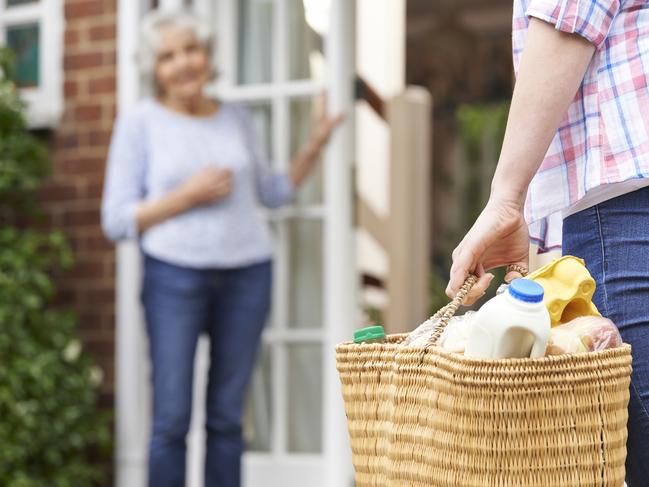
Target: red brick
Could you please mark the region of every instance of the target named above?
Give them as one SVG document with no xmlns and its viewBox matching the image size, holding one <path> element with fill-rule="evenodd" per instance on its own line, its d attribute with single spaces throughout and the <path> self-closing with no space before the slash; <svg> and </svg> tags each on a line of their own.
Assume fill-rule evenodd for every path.
<svg viewBox="0 0 649 487">
<path fill-rule="evenodd" d="M 106 119 L 111 121 L 111 125 L 113 123 L 117 115 L 117 108 L 115 104 L 111 104 L 110 106 L 105 106 L 105 108 L 104 115 Z"/>
<path fill-rule="evenodd" d="M 82 149 L 57 150 L 52 159 L 56 172 L 79 175 L 87 177 L 99 177 L 103 175 L 106 161 L 106 149 L 102 147 L 96 148 L 92 147 L 80 148 Z"/>
<path fill-rule="evenodd" d="M 97 251 L 112 252 L 114 249 L 114 244 L 110 241 L 100 232 L 96 235 L 89 235 L 82 238 L 81 242 L 82 247 L 86 250 L 93 251 Z"/>
<path fill-rule="evenodd" d="M 80 145 L 80 138 L 78 133 L 72 133 L 70 134 L 62 134 L 54 140 L 54 145 L 55 149 L 57 148 L 68 149 L 75 148 Z"/>
<path fill-rule="evenodd" d="M 56 291 L 54 303 L 55 305 L 68 306 L 75 302 L 76 296 L 76 292 L 72 289 L 62 289 L 60 285 Z"/>
<path fill-rule="evenodd" d="M 92 305 L 99 303 L 110 303 L 114 302 L 115 293 L 114 286 L 111 286 L 107 288 L 102 288 L 90 289 L 85 293 L 87 298 L 86 302 Z"/>
<path fill-rule="evenodd" d="M 79 313 L 79 321 L 85 325 L 91 324 L 93 326 L 87 326 L 84 331 L 85 333 L 99 335 L 101 334 L 106 335 L 112 331 L 113 327 L 111 320 L 114 320 L 114 306 L 111 302 L 110 304 L 102 304 L 94 305 L 90 308 L 85 309 Z M 109 326 L 104 325 L 109 324 Z"/>
<path fill-rule="evenodd" d="M 117 54 L 116 50 L 111 50 L 109 51 L 104 53 L 104 65 L 107 66 L 116 66 L 117 64 Z"/>
<path fill-rule="evenodd" d="M 116 79 L 114 75 L 109 76 L 105 76 L 98 78 L 90 79 L 89 84 L 89 92 L 91 95 L 98 94 L 102 94 L 109 93 L 114 94 L 116 91 Z"/>
<path fill-rule="evenodd" d="M 94 226 L 99 226 L 100 218 L 99 208 L 85 208 L 83 209 L 68 210 L 63 215 L 63 224 L 65 227 Z"/>
<path fill-rule="evenodd" d="M 103 0 L 104 2 L 104 11 L 108 13 L 109 12 L 113 13 L 117 11 L 117 4 L 118 0 Z"/>
<path fill-rule="evenodd" d="M 100 278 L 105 278 L 105 264 L 103 259 L 87 259 L 77 258 L 77 262 L 71 270 L 67 274 L 70 279 Z"/>
<path fill-rule="evenodd" d="M 84 194 L 86 198 L 93 199 L 101 199 L 103 195 L 103 179 L 97 178 L 98 179 L 90 180 L 86 181 Z"/>
<path fill-rule="evenodd" d="M 80 34 L 78 29 L 66 28 L 64 35 L 64 43 L 66 47 L 78 44 L 80 39 Z"/>
<path fill-rule="evenodd" d="M 98 359 L 102 361 L 111 357 L 114 353 L 114 340 L 109 337 L 82 337 L 82 341 L 88 352 L 89 352 Z M 104 373 L 104 379 L 106 376 L 105 371 Z"/>
<path fill-rule="evenodd" d="M 40 197 L 44 200 L 49 202 L 56 201 L 74 200 L 80 195 L 76 184 L 61 182 L 49 182 L 40 192 Z"/>
<path fill-rule="evenodd" d="M 95 104 L 86 104 L 76 107 L 75 112 L 75 116 L 76 120 L 81 122 L 90 121 L 96 121 L 101 119 L 102 115 L 102 109 L 101 105 Z"/>
<path fill-rule="evenodd" d="M 98 52 L 88 52 L 90 53 L 67 54 L 64 57 L 64 70 L 82 70 L 102 66 L 104 63 L 104 53 Z"/>
<path fill-rule="evenodd" d="M 68 157 L 56 165 L 60 170 L 60 174 L 71 174 L 75 175 L 84 174 L 101 174 L 104 170 L 104 160 L 99 158 L 77 157 Z"/>
<path fill-rule="evenodd" d="M 68 0 L 65 4 L 65 19 L 75 19 L 102 14 L 104 10 L 103 0 L 84 0 L 72 1 Z"/>
<path fill-rule="evenodd" d="M 112 134 L 112 130 L 102 130 L 99 129 L 88 132 L 88 141 L 89 145 L 94 146 L 101 146 L 108 147 L 110 143 Z"/>
<path fill-rule="evenodd" d="M 73 98 L 77 96 L 79 90 L 78 83 L 75 81 L 66 80 L 64 84 L 64 94 L 65 98 Z"/>
<path fill-rule="evenodd" d="M 106 252 L 106 254 L 113 252 L 114 248 L 114 244 L 109 240 L 100 232 L 98 235 L 89 235 L 81 239 L 81 246 L 84 250 L 98 252 Z"/>
<path fill-rule="evenodd" d="M 105 40 L 114 40 L 116 37 L 116 25 L 113 23 L 110 24 L 97 26 L 90 28 L 89 32 L 89 36 L 91 41 Z"/>
<path fill-rule="evenodd" d="M 97 287 L 105 283 L 110 289 L 114 289 L 114 279 L 105 276 L 99 277 L 81 277 L 71 276 L 67 278 L 74 284 L 73 289 L 77 295 L 76 308 L 77 312 L 85 312 L 89 310 L 94 311 L 98 308 L 102 309 L 106 309 L 106 307 L 113 304 L 112 300 L 101 303 L 97 302 L 89 302 L 87 295 L 88 289 L 101 289 Z M 67 273 L 69 276 L 70 272 Z"/>
</svg>

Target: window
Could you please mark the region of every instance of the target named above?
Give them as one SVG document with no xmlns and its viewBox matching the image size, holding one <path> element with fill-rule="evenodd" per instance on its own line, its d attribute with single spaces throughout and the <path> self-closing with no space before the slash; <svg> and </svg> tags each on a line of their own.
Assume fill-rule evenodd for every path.
<svg viewBox="0 0 649 487">
<path fill-rule="evenodd" d="M 14 52 L 16 64 L 16 81 L 28 106 L 27 115 L 29 125 L 33 128 L 42 128 L 55 126 L 62 112 L 62 67 L 63 17 L 61 0 L 0 0 L 0 44 L 8 46 Z"/>
</svg>

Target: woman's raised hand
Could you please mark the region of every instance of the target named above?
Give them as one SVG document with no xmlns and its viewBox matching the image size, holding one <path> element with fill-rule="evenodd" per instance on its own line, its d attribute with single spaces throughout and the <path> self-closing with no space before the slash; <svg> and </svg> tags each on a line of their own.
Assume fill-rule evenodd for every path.
<svg viewBox="0 0 649 487">
<path fill-rule="evenodd" d="M 319 151 L 328 141 L 333 131 L 345 118 L 345 114 L 343 112 L 332 117 L 327 111 L 326 94 L 323 94 L 316 99 L 310 139 L 311 144 Z"/>
</svg>

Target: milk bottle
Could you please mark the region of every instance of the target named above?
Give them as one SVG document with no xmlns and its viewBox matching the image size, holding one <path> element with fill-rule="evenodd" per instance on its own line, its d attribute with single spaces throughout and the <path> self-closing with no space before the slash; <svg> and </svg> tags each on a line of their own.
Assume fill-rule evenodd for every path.
<svg viewBox="0 0 649 487">
<path fill-rule="evenodd" d="M 515 279 L 509 286 L 505 292 L 491 299 L 480 308 L 473 319 L 464 356 L 476 358 L 507 358 L 540 357 L 544 356 L 550 332 L 550 317 L 543 301 L 544 291 L 542 286 L 535 282 L 527 279 Z"/>
</svg>

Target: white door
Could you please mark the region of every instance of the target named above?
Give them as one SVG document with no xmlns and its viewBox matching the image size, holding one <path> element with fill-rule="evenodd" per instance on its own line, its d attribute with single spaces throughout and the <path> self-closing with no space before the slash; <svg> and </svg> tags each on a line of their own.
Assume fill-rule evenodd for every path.
<svg viewBox="0 0 649 487">
<path fill-rule="evenodd" d="M 351 335 L 356 311 L 356 275 L 353 256 L 351 169 L 353 136 L 351 119 L 334 137 L 318 172 L 300 191 L 294 205 L 267 213 L 276 237 L 275 276 L 272 316 L 265 333 L 257 367 L 254 374 L 244 421 L 248 450 L 244 458 L 244 483 L 245 487 L 344 486 L 351 484 L 350 460 L 332 346 Z M 277 170 L 287 169 L 291 157 L 309 134 L 313 99 L 326 87 L 332 109 L 350 108 L 353 101 L 354 2 L 347 0 L 160 0 L 162 6 L 188 4 L 217 27 L 217 42 L 215 53 L 219 79 L 209 90 L 223 99 L 245 103 L 252 112 L 262 141 Z M 118 391 L 117 395 L 118 485 L 124 487 L 144 485 L 149 418 L 149 389 L 146 344 L 137 297 L 139 279 L 137 250 L 127 243 L 118 250 Z M 124 0 L 119 2 L 120 109 L 125 109 L 141 96 L 131 56 L 135 48 L 138 20 L 155 2 Z M 207 343 L 201 343 L 196 361 L 195 408 L 189 441 L 188 486 L 202 486 L 202 474 L 205 374 L 207 366 Z"/>
</svg>

